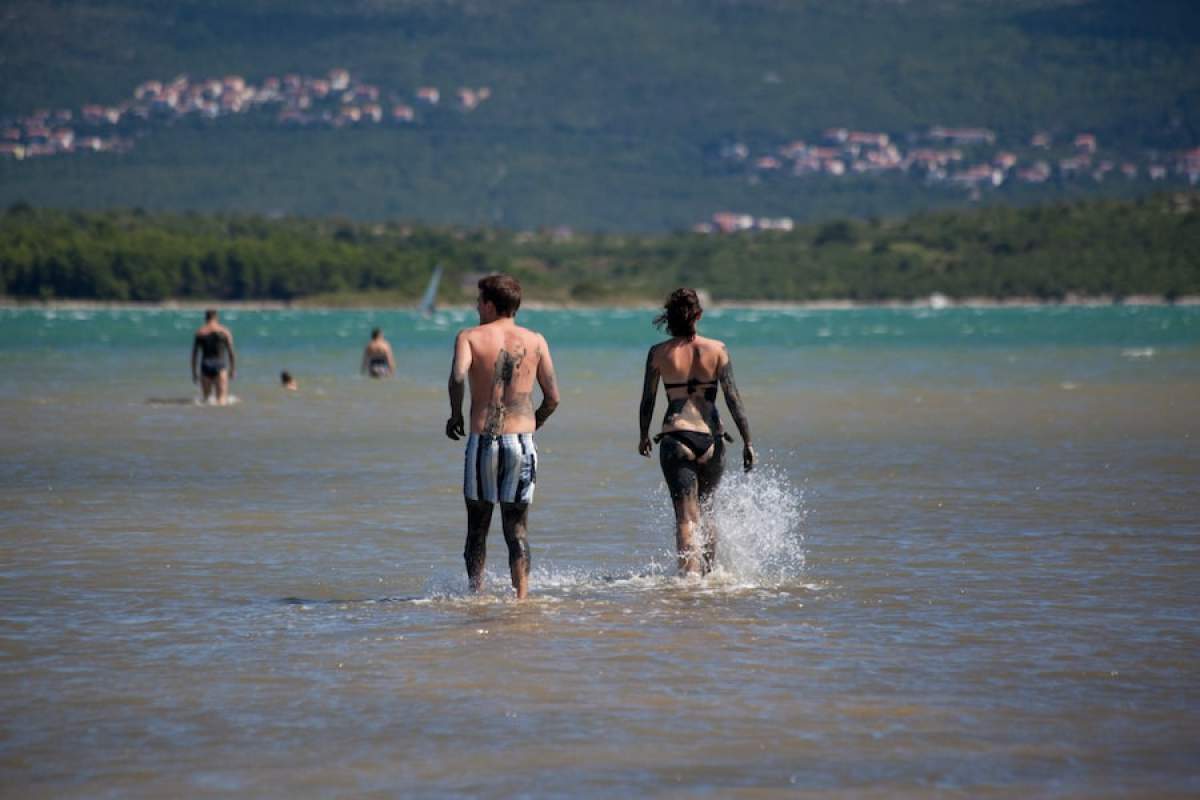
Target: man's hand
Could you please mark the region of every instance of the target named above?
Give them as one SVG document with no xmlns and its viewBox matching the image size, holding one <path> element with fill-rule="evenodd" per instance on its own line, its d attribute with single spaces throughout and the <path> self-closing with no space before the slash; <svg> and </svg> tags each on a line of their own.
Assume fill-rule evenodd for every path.
<svg viewBox="0 0 1200 800">
<path fill-rule="evenodd" d="M 651 457 L 652 447 L 651 439 L 647 436 L 642 436 L 639 442 L 638 451 L 642 456 L 649 458 Z"/>
<path fill-rule="evenodd" d="M 744 445 L 743 452 L 743 461 L 744 469 L 747 473 L 752 470 L 756 461 L 756 455 L 751 445 L 747 443 Z"/>
<path fill-rule="evenodd" d="M 454 415 L 447 420 L 445 431 L 447 436 L 451 439 L 456 441 L 465 436 L 464 423 L 464 418 L 460 415 Z"/>
</svg>

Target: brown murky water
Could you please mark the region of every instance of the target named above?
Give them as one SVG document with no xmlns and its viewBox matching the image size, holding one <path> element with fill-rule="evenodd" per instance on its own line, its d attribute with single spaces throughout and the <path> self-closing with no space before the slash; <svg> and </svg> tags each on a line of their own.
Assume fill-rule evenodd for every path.
<svg viewBox="0 0 1200 800">
<path fill-rule="evenodd" d="M 1200 403 L 1200 323 L 1194 310 L 1162 310 L 1175 338 L 1160 339 L 1117 316 L 1083 316 L 1026 339 L 1009 328 L 1041 324 L 994 310 L 967 322 L 1001 331 L 968 338 L 961 322 L 921 339 L 908 312 L 841 312 L 813 318 L 715 316 L 710 334 L 729 337 L 765 467 L 747 479 L 731 472 L 721 500 L 722 572 L 702 582 L 671 577 L 669 510 L 656 463 L 636 456 L 636 410 L 644 345 L 654 340 L 640 316 L 598 317 L 634 332 L 607 349 L 565 331 L 593 327 L 594 315 L 538 318 L 556 350 L 565 403 L 539 438 L 542 466 L 530 527 L 535 569 L 530 603 L 511 600 L 502 536 L 493 531 L 488 592 L 467 596 L 462 565 L 461 446 L 442 437 L 448 334 L 462 321 L 384 317 L 405 372 L 402 381 L 374 382 L 354 377 L 364 315 L 235 314 L 244 365 L 233 408 L 193 407 L 185 364 L 190 315 L 148 314 L 136 324 L 99 313 L 47 320 L 34 311 L 0 316 L 0 369 L 0 795 L 7 797 L 601 797 L 624 796 L 787 797 L 1180 797 L 1200 794 Z M 302 391 L 288 395 L 274 386 L 281 367 L 298 374 Z M 777 338 L 789 325 L 812 334 L 804 347 Z M 295 342 L 293 331 L 323 326 L 335 333 Z M 745 328 L 776 325 L 758 341 Z"/>
</svg>

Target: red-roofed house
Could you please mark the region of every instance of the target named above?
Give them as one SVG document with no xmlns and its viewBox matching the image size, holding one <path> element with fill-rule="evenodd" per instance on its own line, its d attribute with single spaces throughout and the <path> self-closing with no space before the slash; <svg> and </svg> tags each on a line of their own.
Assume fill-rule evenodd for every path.
<svg viewBox="0 0 1200 800">
<path fill-rule="evenodd" d="M 1093 134 L 1085 133 L 1080 133 L 1074 139 L 1074 145 L 1077 150 L 1086 153 L 1095 153 L 1097 148 L 1097 139 Z"/>
<path fill-rule="evenodd" d="M 712 218 L 714 224 L 719 231 L 723 233 L 732 233 L 740 231 L 749 230 L 754 227 L 754 218 L 747 214 L 741 214 L 730 212 L 718 212 L 713 214 Z"/>
<path fill-rule="evenodd" d="M 882 148 L 887 147 L 890 141 L 888 135 L 883 133 L 853 131 L 849 133 L 844 141 L 848 144 Z"/>
<path fill-rule="evenodd" d="M 330 87 L 333 91 L 342 91 L 348 88 L 350 83 L 350 75 L 349 71 L 343 68 L 337 68 L 330 70 L 328 75 Z"/>
</svg>

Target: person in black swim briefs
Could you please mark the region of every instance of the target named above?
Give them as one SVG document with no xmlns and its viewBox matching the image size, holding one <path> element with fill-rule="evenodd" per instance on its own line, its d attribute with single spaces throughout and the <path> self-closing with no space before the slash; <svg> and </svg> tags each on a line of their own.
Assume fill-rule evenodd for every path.
<svg viewBox="0 0 1200 800">
<path fill-rule="evenodd" d="M 696 291 L 680 287 L 669 296 L 655 326 L 666 326 L 672 338 L 653 346 L 648 353 L 639 415 L 640 429 L 639 454 L 649 458 L 653 445 L 649 434 L 660 377 L 666 393 L 667 407 L 660 432 L 652 441 L 659 444 L 660 464 L 673 502 L 676 518 L 676 539 L 679 570 L 685 574 L 707 574 L 714 566 L 718 534 L 711 519 L 706 517 L 710 500 L 722 477 L 726 441 L 733 442 L 722 426 L 716 403 L 718 385 L 723 391 L 727 405 L 743 441 L 743 468 L 751 471 L 756 459 L 745 409 L 734 379 L 731 359 L 724 343 L 697 335 L 696 325 L 703 313 Z"/>
<path fill-rule="evenodd" d="M 192 380 L 200 383 L 204 401 L 209 402 L 214 395 L 217 404 L 226 405 L 229 397 L 229 385 L 236 373 L 236 359 L 232 333 L 219 322 L 217 310 L 210 309 L 205 312 L 205 323 L 195 331 L 191 359 Z"/>
<path fill-rule="evenodd" d="M 383 337 L 382 332 L 378 327 L 372 330 L 370 340 L 364 349 L 360 371 L 374 378 L 382 378 L 392 376 L 395 370 L 395 364 L 392 350 L 389 342 Z"/>
</svg>

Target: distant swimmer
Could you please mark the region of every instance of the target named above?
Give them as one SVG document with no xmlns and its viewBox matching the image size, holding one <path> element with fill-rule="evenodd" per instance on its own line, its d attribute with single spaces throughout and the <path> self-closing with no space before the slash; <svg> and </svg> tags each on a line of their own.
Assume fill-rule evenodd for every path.
<svg viewBox="0 0 1200 800">
<path fill-rule="evenodd" d="M 229 402 L 229 384 L 236 376 L 236 358 L 232 333 L 218 322 L 218 312 L 212 308 L 205 312 L 205 323 L 195 332 L 191 358 L 191 365 L 193 382 L 200 382 L 204 401 L 208 403 L 215 394 L 217 404 L 224 405 Z"/>
<path fill-rule="evenodd" d="M 446 424 L 446 435 L 454 440 L 467 435 L 464 472 L 464 495 L 469 523 L 464 554 L 471 590 L 478 591 L 483 587 L 487 537 L 495 503 L 500 503 L 503 531 L 508 549 L 511 580 L 519 600 L 527 597 L 530 555 L 527 539 L 527 512 L 534 495 L 538 458 L 532 435 L 558 407 L 559 394 L 549 348 L 543 336 L 514 323 L 521 301 L 521 288 L 516 279 L 506 275 L 491 275 L 479 281 L 477 307 L 480 325 L 458 332 L 448 385 L 451 415 Z M 464 431 L 463 405 L 465 384 L 469 381 L 471 394 L 470 433 Z M 542 402 L 535 411 L 532 400 L 535 380 L 542 392 Z"/>
<path fill-rule="evenodd" d="M 360 371 L 374 378 L 390 377 L 395 371 L 395 365 L 391 347 L 379 328 L 374 328 L 371 334 L 371 339 L 364 349 Z"/>
<path fill-rule="evenodd" d="M 296 391 L 298 390 L 298 383 L 289 371 L 281 371 L 280 378 L 281 385 L 285 390 Z"/>
<path fill-rule="evenodd" d="M 708 574 L 714 566 L 718 533 L 712 520 L 706 517 L 709 503 L 723 476 L 725 441 L 733 441 L 723 429 L 716 403 L 718 385 L 722 389 L 727 406 L 743 440 L 743 467 L 748 473 L 756 463 L 748 420 L 733 374 L 731 358 L 723 342 L 698 335 L 695 328 L 703 313 L 696 291 L 680 287 L 667 298 L 663 312 L 654 322 L 658 328 L 665 324 L 672 337 L 650 348 L 647 358 L 639 413 L 640 429 L 639 454 L 649 458 L 653 447 L 649 433 L 661 376 L 668 403 L 660 433 L 653 439 L 660 444 L 660 464 L 673 502 L 676 519 L 676 538 L 679 570 L 685 574 Z"/>
</svg>

